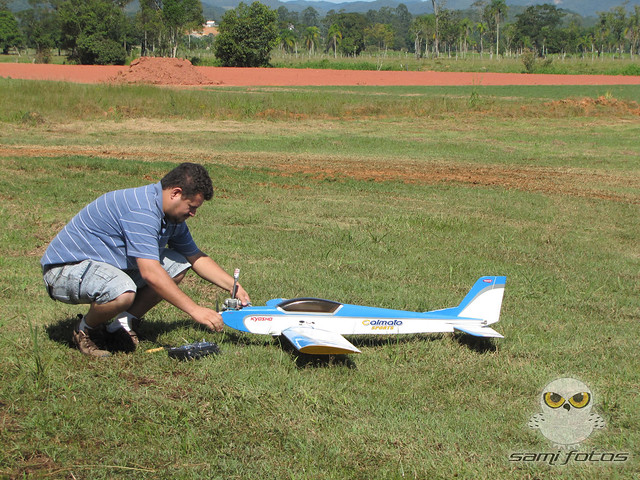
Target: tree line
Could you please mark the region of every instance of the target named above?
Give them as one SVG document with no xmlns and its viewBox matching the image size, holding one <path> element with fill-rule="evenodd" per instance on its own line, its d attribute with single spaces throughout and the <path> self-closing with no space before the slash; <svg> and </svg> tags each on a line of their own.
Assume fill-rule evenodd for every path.
<svg viewBox="0 0 640 480">
<path fill-rule="evenodd" d="M 179 45 L 184 39 L 187 32 L 200 28 L 205 21 L 200 0 L 139 0 L 139 11 L 134 16 L 126 14 L 126 7 L 134 0 L 28 0 L 30 8 L 13 14 L 8 8 L 6 0 L 0 0 L 0 46 L 6 55 L 12 47 L 18 52 L 25 47 L 35 49 L 37 61 L 48 62 L 52 50 L 65 51 L 70 61 L 82 64 L 123 64 L 134 46 L 140 46 L 142 55 L 176 56 Z"/>
<path fill-rule="evenodd" d="M 256 1 L 249 5 L 242 3 L 235 9 L 228 10 L 221 19 L 218 37 L 199 38 L 188 34 L 199 29 L 205 21 L 200 0 L 140 0 L 138 11 L 133 15 L 126 13 L 126 7 L 133 0 L 28 0 L 31 8 L 13 14 L 8 8 L 6 0 L 0 0 L 0 46 L 5 53 L 27 47 L 35 50 L 38 61 L 46 62 L 53 49 L 66 52 L 70 61 L 85 64 L 123 64 L 134 46 L 139 47 L 142 55 L 176 56 L 179 48 L 210 46 L 222 65 L 247 66 L 268 66 L 271 51 L 276 48 L 293 53 L 325 52 L 334 56 L 357 56 L 364 52 L 386 52 L 390 50 L 409 52 L 419 58 L 458 55 L 474 52 L 484 55 L 514 55 L 526 52 L 539 56 L 554 54 L 600 55 L 606 53 L 637 55 L 640 44 L 640 5 L 629 11 L 625 3 L 598 14 L 596 21 L 587 26 L 582 17 L 550 3 L 519 8 L 517 13 L 511 12 L 505 0 L 478 0 L 466 11 L 446 9 L 445 1 L 431 0 L 434 14 L 412 15 L 404 4 L 358 13 L 330 10 L 323 18 L 312 6 L 300 11 L 290 11 L 284 5 L 274 10 Z"/>
</svg>

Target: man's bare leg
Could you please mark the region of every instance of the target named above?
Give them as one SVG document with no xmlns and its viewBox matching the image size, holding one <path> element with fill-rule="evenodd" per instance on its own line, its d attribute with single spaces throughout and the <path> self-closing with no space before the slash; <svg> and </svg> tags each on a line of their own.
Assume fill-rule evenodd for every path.
<svg viewBox="0 0 640 480">
<path fill-rule="evenodd" d="M 143 317 L 146 313 L 159 303 L 162 299 L 154 290 L 147 286 L 140 289 L 138 291 L 133 302 L 129 308 L 122 310 L 127 312 L 138 319 Z M 179 285 L 186 275 L 188 270 L 186 270 L 173 278 L 174 282 Z"/>
<path fill-rule="evenodd" d="M 84 316 L 84 320 L 90 328 L 94 328 L 108 321 L 120 313 L 127 310 L 134 302 L 136 297 L 136 293 L 132 291 L 128 291 L 111 301 L 103 304 L 91 303 L 88 313 Z"/>
<path fill-rule="evenodd" d="M 126 350 L 131 351 L 136 350 L 139 340 L 137 331 L 140 321 L 145 314 L 163 299 L 151 288 L 147 286 L 138 290 L 132 302 L 128 307 L 117 312 L 113 321 L 107 327 L 107 334 L 112 335 L 109 337 Z M 173 278 L 174 282 L 178 284 L 183 280 L 188 270 L 187 269 Z"/>
<path fill-rule="evenodd" d="M 103 349 L 104 339 L 104 328 L 98 328 L 120 312 L 127 309 L 131 305 L 135 298 L 135 292 L 129 291 L 124 293 L 112 301 L 104 304 L 93 303 L 90 305 L 88 313 L 84 316 L 80 315 L 80 322 L 74 330 L 72 334 L 72 340 L 79 350 L 84 354 L 93 357 L 106 357 L 110 356 L 110 352 Z"/>
</svg>

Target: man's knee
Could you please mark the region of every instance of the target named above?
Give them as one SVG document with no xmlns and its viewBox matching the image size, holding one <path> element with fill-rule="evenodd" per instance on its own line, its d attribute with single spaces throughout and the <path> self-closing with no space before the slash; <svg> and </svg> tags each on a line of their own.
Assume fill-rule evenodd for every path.
<svg viewBox="0 0 640 480">
<path fill-rule="evenodd" d="M 137 286 L 125 272 L 113 266 L 100 262 L 87 260 L 76 264 L 71 264 L 53 268 L 44 273 L 44 281 L 50 296 L 55 300 L 70 304 L 89 303 L 105 304 L 114 301 L 123 295 L 125 296 L 117 301 L 125 303 L 135 296 Z"/>
<path fill-rule="evenodd" d="M 185 277 L 189 270 L 190 269 L 187 269 L 177 275 L 173 277 L 173 279 L 176 284 L 180 284 Z"/>
<path fill-rule="evenodd" d="M 126 311 L 133 303 L 135 299 L 136 295 L 136 291 L 126 291 L 117 297 L 109 303 L 115 308 L 119 309 L 121 311 Z"/>
</svg>

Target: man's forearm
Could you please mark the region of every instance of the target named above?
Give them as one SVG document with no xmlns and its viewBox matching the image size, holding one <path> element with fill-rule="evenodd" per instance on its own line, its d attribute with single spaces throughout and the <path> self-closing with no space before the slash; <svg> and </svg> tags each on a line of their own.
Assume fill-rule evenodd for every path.
<svg viewBox="0 0 640 480">
<path fill-rule="evenodd" d="M 214 310 L 198 305 L 187 295 L 181 290 L 165 270 L 164 270 L 159 262 L 152 260 L 138 259 L 138 264 L 142 276 L 150 287 L 162 298 L 191 316 L 196 322 L 214 331 L 219 332 L 223 330 L 224 323 L 219 313 Z"/>
<path fill-rule="evenodd" d="M 194 272 L 202 278 L 230 292 L 233 287 L 233 278 L 212 259 L 208 256 L 204 254 L 200 254 L 193 257 L 189 257 L 188 259 L 192 265 Z"/>
<path fill-rule="evenodd" d="M 208 281 L 231 293 L 234 285 L 234 278 L 217 264 L 213 259 L 202 253 L 187 258 L 196 274 Z M 236 298 L 240 299 L 243 305 L 248 305 L 251 301 L 249 296 L 239 283 L 237 285 L 237 294 Z"/>
</svg>

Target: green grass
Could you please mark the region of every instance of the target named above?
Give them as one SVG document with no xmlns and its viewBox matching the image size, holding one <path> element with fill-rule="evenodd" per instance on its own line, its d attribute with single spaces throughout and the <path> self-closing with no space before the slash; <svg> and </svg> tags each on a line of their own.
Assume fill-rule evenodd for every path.
<svg viewBox="0 0 640 480">
<path fill-rule="evenodd" d="M 19 55 L 14 53 L 10 54 L 0 54 L 0 63 L 32 63 L 36 62 L 36 55 L 35 50 L 31 49 L 27 53 L 23 52 Z M 62 55 L 57 55 L 56 53 L 52 53 L 49 63 L 54 64 L 66 64 L 66 56 Z"/>
<path fill-rule="evenodd" d="M 371 53 L 365 52 L 356 57 L 334 57 L 332 53 L 310 55 L 305 52 L 300 52 L 296 55 L 274 50 L 271 63 L 276 67 L 303 68 L 327 68 L 343 70 L 362 70 L 403 71 L 486 72 L 513 73 L 525 73 L 525 67 L 521 56 L 515 55 L 495 57 L 489 54 L 468 53 L 464 55 L 448 55 L 444 52 L 439 58 L 416 58 L 413 53 L 391 51 Z M 640 75 L 637 57 L 605 55 L 599 57 L 586 54 L 584 55 L 551 55 L 536 63 L 533 73 L 628 75 Z M 201 60 L 201 64 L 212 64 L 215 60 L 205 50 L 196 54 Z"/>
<path fill-rule="evenodd" d="M 42 82 L 1 78 L 0 83 L 0 97 L 3 102 L 0 118 L 1 122 L 34 124 L 50 122 L 57 123 L 73 120 L 120 120 L 134 118 L 188 119 L 193 120 L 253 119 L 257 118 L 279 120 L 329 119 L 388 118 L 437 118 L 463 114 L 517 117 L 528 116 L 556 117 L 580 116 L 584 109 L 573 104 L 555 107 L 561 111 L 554 115 L 547 104 L 556 100 L 606 97 L 622 101 L 621 109 L 637 109 L 640 101 L 640 89 L 636 86 L 518 86 L 498 87 L 481 85 L 462 87 L 301 87 L 281 88 L 259 87 L 219 87 L 190 90 L 174 90 L 149 86 L 81 85 L 59 82 Z M 614 106 L 593 106 L 587 114 L 592 115 L 617 113 Z M 42 102 L 41 97 L 46 97 L 50 101 Z"/>
<path fill-rule="evenodd" d="M 558 452 L 540 433 L 527 427 L 530 416 L 540 412 L 538 396 L 547 382 L 566 375 L 581 379 L 595 392 L 595 408 L 608 424 L 576 449 L 582 452 L 633 452 L 640 441 L 637 361 L 640 174 L 636 147 L 640 124 L 638 115 L 609 107 L 593 112 L 569 109 L 551 112 L 544 103 L 578 95 L 572 88 L 481 89 L 481 100 L 494 106 L 479 110 L 467 101 L 473 89 L 308 89 L 310 100 L 288 99 L 292 89 L 178 91 L 149 87 L 94 87 L 3 80 L 0 143 L 0 263 L 2 270 L 0 337 L 0 478 L 275 478 L 307 479 L 494 478 L 632 478 L 640 473 L 636 457 L 622 464 L 571 463 L 565 467 L 508 462 L 512 452 Z M 277 340 L 230 331 L 217 335 L 198 328 L 182 312 L 163 304 L 151 312 L 140 333 L 146 338 L 139 351 L 91 362 L 69 346 L 73 318 L 84 308 L 51 302 L 43 289 L 38 262 L 50 238 L 85 204 L 103 192 L 153 182 L 182 159 L 203 161 L 211 171 L 217 193 L 189 224 L 198 244 L 228 269 L 242 268 L 242 282 L 257 305 L 273 297 L 315 296 L 382 307 L 424 310 L 456 305 L 479 275 L 497 274 L 509 277 L 499 329 L 506 339 L 477 343 L 462 336 L 424 335 L 390 338 L 352 337 L 363 354 L 324 362 L 291 353 Z M 426 103 L 456 105 L 430 115 L 321 115 L 315 119 L 312 108 L 327 112 L 330 104 L 364 105 L 381 95 L 393 109 L 418 92 Z M 189 105 L 233 99 L 251 106 L 257 96 L 307 116 L 294 120 L 235 113 L 222 117 L 187 111 Z M 162 345 L 179 345 L 204 338 L 219 343 L 223 355 L 185 364 L 144 350 Z M 183 285 L 196 301 L 212 306 L 225 295 L 192 276 Z M 136 103 L 139 113 L 118 117 L 82 112 L 92 100 L 103 110 Z M 423 173 L 466 171 L 473 177 L 426 178 Z M 636 101 L 638 89 L 620 88 L 612 96 Z M 387 178 L 358 176 L 368 165 L 372 173 L 389 168 Z M 18 110 L 41 113 L 43 121 L 23 120 Z M 524 105 L 536 113 L 517 115 L 510 102 Z M 177 104 L 174 116 L 166 117 L 168 96 Z"/>
</svg>

